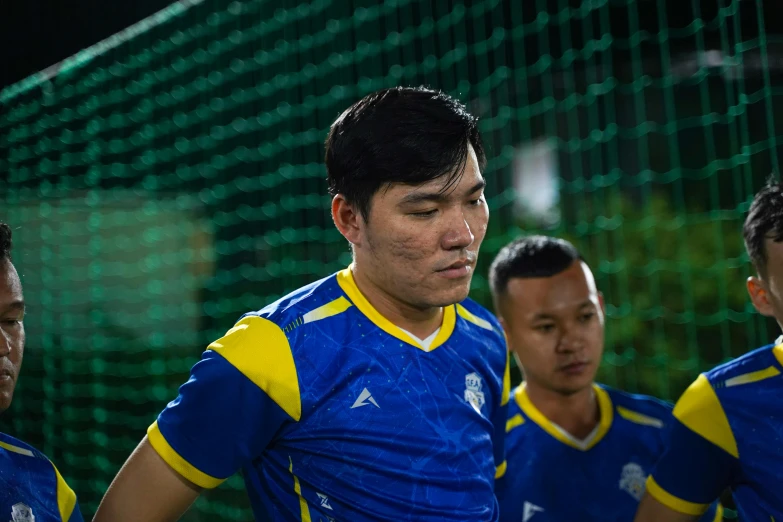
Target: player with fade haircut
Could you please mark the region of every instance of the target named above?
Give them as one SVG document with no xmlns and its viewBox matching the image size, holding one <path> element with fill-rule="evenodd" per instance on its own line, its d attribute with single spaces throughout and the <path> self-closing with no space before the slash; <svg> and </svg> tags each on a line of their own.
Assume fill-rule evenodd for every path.
<svg viewBox="0 0 783 522">
<path fill-rule="evenodd" d="M 8 435 L 0 433 L 0 520 L 12 522 L 82 522 L 82 517 L 75 494 L 49 459 L 34 448 Z M 21 370 L 25 341 L 24 319 L 25 306 L 21 282 L 17 271 L 11 259 L 12 231 L 7 224 L 0 222 L 0 414 L 10 407 Z"/>
<path fill-rule="evenodd" d="M 783 522 L 783 374 L 783 344 L 780 336 L 773 344 L 760 348 L 700 375 L 679 399 L 674 409 L 677 422 L 667 442 L 667 449 L 648 481 L 647 492 L 635 520 L 639 522 L 686 522 L 696 519 L 705 508 L 706 501 L 726 488 L 731 488 L 742 522 Z M 754 198 L 744 225 L 745 246 L 757 275 L 747 279 L 747 288 L 753 305 L 762 315 L 775 318 L 779 326 L 783 327 L 783 184 L 771 180 Z"/>
<path fill-rule="evenodd" d="M 651 397 L 625 393 L 594 382 L 604 349 L 604 302 L 589 267 L 575 247 L 565 240 L 543 236 L 528 236 L 513 241 L 500 251 L 490 268 L 490 283 L 496 310 L 525 380 L 511 394 L 506 431 L 507 471 L 496 485 L 502 522 L 631 522 L 645 488 L 645 480 L 663 451 L 666 434 L 673 422 L 670 405 Z M 716 502 L 705 517 L 705 521 L 720 520 L 722 510 Z"/>
<path fill-rule="evenodd" d="M 508 387 L 508 355 L 501 328 L 492 314 L 466 298 L 488 220 L 482 172 L 485 155 L 475 118 L 450 96 L 429 89 L 400 87 L 374 92 L 351 106 L 334 122 L 326 140 L 325 158 L 334 224 L 351 245 L 354 261 L 348 268 L 302 288 L 256 312 L 245 315 L 224 337 L 211 344 L 174 401 L 169 403 L 115 479 L 96 515 L 95 522 L 175 521 L 204 488 L 213 488 L 241 469 L 257 521 L 498 521 L 494 482 L 505 470 L 503 443 Z"/>
</svg>

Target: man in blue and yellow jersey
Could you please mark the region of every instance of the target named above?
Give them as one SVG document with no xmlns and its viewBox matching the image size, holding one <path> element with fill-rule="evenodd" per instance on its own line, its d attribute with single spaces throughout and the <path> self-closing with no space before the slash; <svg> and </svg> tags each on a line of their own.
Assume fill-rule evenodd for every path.
<svg viewBox="0 0 783 522">
<path fill-rule="evenodd" d="M 53 464 L 42 454 L 34 448 L 8 435 L 0 433 L 0 522 L 83 522 L 75 495 Z M 8 409 L 11 403 L 21 367 L 25 342 L 25 334 L 23 322 L 25 307 L 20 278 L 11 260 L 12 232 L 8 224 L 0 223 L 0 413 Z"/>
<path fill-rule="evenodd" d="M 696 519 L 705 508 L 708 499 L 728 487 L 732 490 L 742 522 L 783 522 L 783 374 L 783 345 L 779 339 L 774 343 L 756 350 L 701 375 L 681 396 L 674 409 L 677 422 L 667 442 L 667 450 L 649 478 L 646 498 L 641 502 L 636 522 L 684 522 Z M 771 181 L 754 199 L 744 225 L 745 246 L 756 272 L 746 283 L 753 305 L 764 316 L 774 317 L 779 325 L 783 326 L 783 184 Z"/>
<path fill-rule="evenodd" d="M 393 88 L 368 95 L 345 111 L 332 126 L 326 141 L 326 162 L 334 223 L 353 248 L 353 265 L 243 317 L 224 337 L 211 344 L 176 398 L 160 415 L 107 492 L 95 522 L 175 521 L 203 489 L 214 487 L 241 469 L 257 521 L 498 521 L 494 481 L 505 469 L 503 444 L 508 385 L 508 354 L 500 326 L 490 313 L 466 298 L 488 217 L 481 171 L 485 156 L 475 120 L 457 100 L 425 88 Z"/>
<path fill-rule="evenodd" d="M 644 492 L 645 480 L 663 451 L 665 436 L 672 423 L 671 406 L 651 397 L 629 394 L 593 383 L 602 356 L 604 339 L 604 304 L 590 269 L 572 244 L 554 237 L 531 236 L 515 240 L 501 250 L 490 268 L 490 281 L 496 308 L 525 380 L 512 392 L 508 415 L 506 445 L 507 471 L 496 483 L 502 522 L 631 522 Z M 720 520 L 721 510 L 717 503 L 705 517 L 705 521 Z"/>
</svg>

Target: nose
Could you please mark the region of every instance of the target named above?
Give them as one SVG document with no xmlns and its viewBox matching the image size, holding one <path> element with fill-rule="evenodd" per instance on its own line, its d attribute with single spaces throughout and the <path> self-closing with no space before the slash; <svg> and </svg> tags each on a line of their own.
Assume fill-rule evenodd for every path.
<svg viewBox="0 0 783 522">
<path fill-rule="evenodd" d="M 470 226 L 463 213 L 460 211 L 454 213 L 453 218 L 449 220 L 449 229 L 444 235 L 442 239 L 443 248 L 447 250 L 456 250 L 468 248 L 474 242 L 475 238 Z"/>
<path fill-rule="evenodd" d="M 573 327 L 565 329 L 557 345 L 557 350 L 561 353 L 570 353 L 579 352 L 584 347 L 584 340 L 580 334 Z"/>
<path fill-rule="evenodd" d="M 0 357 L 5 357 L 9 355 L 11 351 L 11 339 L 8 333 L 4 331 L 5 330 L 0 326 Z"/>
</svg>

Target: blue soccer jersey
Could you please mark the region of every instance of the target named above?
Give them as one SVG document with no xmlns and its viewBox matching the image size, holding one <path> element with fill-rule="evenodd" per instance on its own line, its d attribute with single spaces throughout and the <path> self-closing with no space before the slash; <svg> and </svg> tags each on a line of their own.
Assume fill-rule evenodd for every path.
<svg viewBox="0 0 783 522">
<path fill-rule="evenodd" d="M 722 365 L 699 377 L 684 393 L 674 408 L 675 423 L 665 453 L 649 479 L 647 489 L 658 501 L 679 512 L 690 514 L 701 514 L 709 500 L 729 486 L 732 490 L 742 522 L 783 521 L 783 390 L 783 345 L 769 345 Z"/>
<path fill-rule="evenodd" d="M 593 433 L 583 440 L 577 440 L 546 418 L 529 400 L 523 384 L 513 391 L 508 413 L 506 445 L 507 471 L 496 483 L 502 522 L 632 522 L 645 488 L 645 481 L 653 466 L 663 452 L 665 435 L 672 423 L 671 406 L 650 397 L 629 394 L 601 386 L 593 386 L 600 412 L 600 421 Z M 704 517 L 705 521 L 721 520 L 721 507 L 716 503 Z"/>
<path fill-rule="evenodd" d="M 496 521 L 499 517 L 493 482 L 505 469 L 503 442 L 508 394 L 508 355 L 501 327 L 491 314 L 470 300 L 444 308 L 443 324 L 429 349 L 381 316 L 356 288 L 350 268 L 298 290 L 257 312 L 246 315 L 224 337 L 211 344 L 178 394 L 148 430 L 149 442 L 171 467 L 197 485 L 210 489 L 241 469 L 257 521 Z"/>
<path fill-rule="evenodd" d="M 84 522 L 77 503 L 76 496 L 63 479 L 56 467 L 42 454 L 30 446 L 7 435 L 0 433 L 0 522 Z"/>
</svg>

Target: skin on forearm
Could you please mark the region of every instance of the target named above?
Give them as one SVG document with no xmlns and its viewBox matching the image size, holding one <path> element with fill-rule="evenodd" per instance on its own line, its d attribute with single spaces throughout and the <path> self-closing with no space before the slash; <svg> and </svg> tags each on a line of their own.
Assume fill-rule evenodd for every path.
<svg viewBox="0 0 783 522">
<path fill-rule="evenodd" d="M 701 517 L 681 513 L 666 506 L 658 501 L 648 493 L 645 494 L 640 504 L 634 522 L 696 522 Z"/>
<path fill-rule="evenodd" d="M 127 460 L 107 491 L 92 522 L 134 522 L 142 520 L 146 522 L 176 522 L 185 512 L 201 493 L 201 488 L 189 482 L 167 464 L 153 448 L 145 437 Z"/>
</svg>

